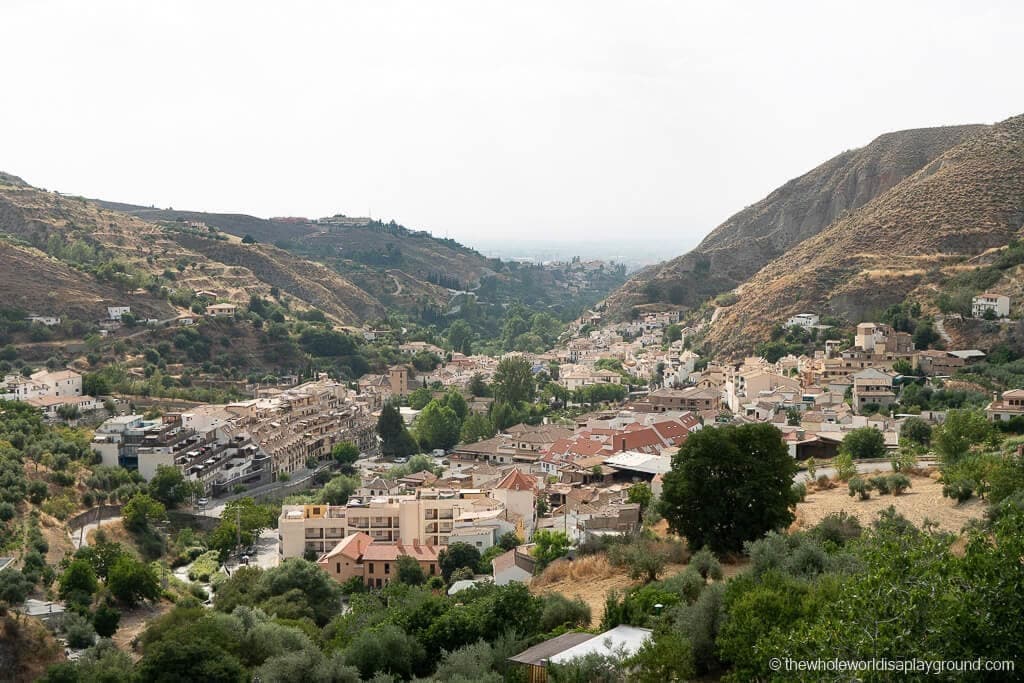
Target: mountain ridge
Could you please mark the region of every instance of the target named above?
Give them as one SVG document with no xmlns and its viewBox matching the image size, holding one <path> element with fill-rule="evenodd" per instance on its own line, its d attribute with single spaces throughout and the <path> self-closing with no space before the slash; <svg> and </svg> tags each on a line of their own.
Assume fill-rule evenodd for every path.
<svg viewBox="0 0 1024 683">
<path fill-rule="evenodd" d="M 877 137 L 864 147 L 845 151 L 796 178 L 790 180 L 760 200 L 733 215 L 709 233 L 699 245 L 689 252 L 659 265 L 644 269 L 606 300 L 606 306 L 612 318 L 625 319 L 637 309 L 677 306 L 694 308 L 710 298 L 731 290 L 754 275 L 759 269 L 797 244 L 818 233 L 850 211 L 854 211 L 930 163 L 942 153 L 971 136 L 987 129 L 983 124 L 912 129 L 887 133 Z"/>
<path fill-rule="evenodd" d="M 738 288 L 738 301 L 722 311 L 706 337 L 710 346 L 723 352 L 738 353 L 767 338 L 771 326 L 805 309 L 855 320 L 912 297 L 934 311 L 934 299 L 958 275 L 978 267 L 978 259 L 1003 250 L 1024 232 L 1024 114 L 1006 120 L 965 139 L 875 199 L 774 259 Z M 1020 266 L 1008 267 L 989 288 L 1011 287 L 1020 276 Z"/>
</svg>

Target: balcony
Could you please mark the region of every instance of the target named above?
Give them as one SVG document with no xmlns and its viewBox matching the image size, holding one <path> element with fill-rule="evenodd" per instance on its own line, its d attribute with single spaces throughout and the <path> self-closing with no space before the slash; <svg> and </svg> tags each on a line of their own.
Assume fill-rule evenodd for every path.
<svg viewBox="0 0 1024 683">
<path fill-rule="evenodd" d="M 392 518 L 372 518 L 370 524 L 371 528 L 391 528 L 397 525 L 397 520 Z"/>
<path fill-rule="evenodd" d="M 348 526 L 353 528 L 360 529 L 365 529 L 369 528 L 369 518 L 363 518 L 361 519 L 350 519 L 348 522 Z"/>
<path fill-rule="evenodd" d="M 323 539 L 323 529 L 306 529 L 304 538 L 309 539 Z"/>
</svg>

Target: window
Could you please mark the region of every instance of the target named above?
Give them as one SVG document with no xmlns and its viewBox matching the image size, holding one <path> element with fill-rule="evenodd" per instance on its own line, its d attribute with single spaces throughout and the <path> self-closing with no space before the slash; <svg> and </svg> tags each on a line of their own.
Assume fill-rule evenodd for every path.
<svg viewBox="0 0 1024 683">
<path fill-rule="evenodd" d="M 384 574 L 389 574 L 390 572 L 390 564 L 388 563 L 384 563 Z"/>
<path fill-rule="evenodd" d="M 337 563 L 336 564 L 336 573 L 341 573 L 341 563 L 339 562 Z"/>
<path fill-rule="evenodd" d="M 436 567 L 434 563 L 429 564 L 429 571 L 430 575 L 435 575 L 436 573 Z"/>
<path fill-rule="evenodd" d="M 368 573 L 373 575 L 375 566 L 373 562 L 369 563 L 369 566 Z"/>
</svg>

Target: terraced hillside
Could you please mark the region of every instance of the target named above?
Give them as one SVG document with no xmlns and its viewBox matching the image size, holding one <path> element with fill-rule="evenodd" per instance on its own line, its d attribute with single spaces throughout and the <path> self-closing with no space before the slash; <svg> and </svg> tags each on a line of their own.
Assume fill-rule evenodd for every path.
<svg viewBox="0 0 1024 683">
<path fill-rule="evenodd" d="M 0 175 L 0 232 L 8 242 L 39 251 L 7 250 L 5 257 L 13 266 L 20 259 L 25 270 L 46 272 L 45 292 L 54 292 L 60 306 L 21 291 L 27 288 L 15 281 L 0 283 L 4 296 L 25 297 L 24 305 L 40 312 L 87 307 L 96 309 L 98 300 L 132 301 L 143 313 L 151 307 L 159 317 L 174 310 L 166 301 L 173 292 L 212 291 L 221 299 L 244 303 L 254 294 L 269 297 L 273 288 L 291 297 L 295 309 L 317 307 L 340 323 L 357 324 L 385 314 L 381 303 L 335 271 L 266 244 L 242 244 L 238 238 L 214 231 L 190 228 L 187 224 L 162 225 L 100 206 L 83 198 L 66 196 L 34 188 L 14 176 Z"/>
<path fill-rule="evenodd" d="M 451 239 L 436 237 L 425 231 L 410 229 L 396 223 L 339 216 L 315 222 L 304 218 L 282 218 L 264 219 L 243 214 L 224 214 L 153 208 L 98 200 L 97 204 L 163 225 L 205 224 L 237 237 L 250 236 L 260 242 L 273 244 L 301 258 L 322 263 L 358 286 L 389 309 L 399 310 L 422 322 L 434 323 L 450 309 L 457 292 L 473 291 L 482 302 L 499 306 L 517 301 L 538 309 L 545 308 L 575 315 L 624 283 L 625 271 L 615 268 L 589 274 L 586 285 L 573 281 L 572 268 L 547 268 L 492 259 Z"/>
<path fill-rule="evenodd" d="M 346 275 L 359 273 L 374 294 L 396 290 L 387 270 L 399 271 L 412 280 L 407 284 L 412 292 L 443 303 L 447 293 L 434 291 L 430 285 L 442 282 L 457 290 L 474 286 L 483 278 L 497 275 L 505 269 L 500 261 L 486 258 L 478 252 L 449 239 L 437 238 L 424 231 L 411 230 L 392 222 L 386 223 L 368 219 L 353 219 L 336 224 L 320 223 L 301 218 L 285 219 L 265 219 L 243 214 L 225 214 L 151 208 L 100 200 L 101 205 L 157 222 L 200 222 L 239 237 L 249 235 L 259 241 L 274 244 L 303 257 L 319 260 Z"/>
<path fill-rule="evenodd" d="M 754 275 L 758 270 L 796 245 L 819 233 L 835 221 L 865 205 L 916 172 L 926 167 L 946 151 L 984 130 L 984 126 L 969 125 L 900 131 L 880 136 L 864 148 L 846 151 L 796 179 L 790 181 L 760 201 L 737 213 L 715 229 L 692 252 L 640 272 L 606 300 L 611 317 L 628 318 L 637 310 L 670 306 L 695 307 L 717 294 L 730 291 Z"/>
<path fill-rule="evenodd" d="M 1024 225 L 1024 116 L 1018 116 L 969 136 L 884 193 L 771 261 L 738 289 L 738 302 L 722 311 L 707 338 L 713 347 L 724 352 L 740 352 L 767 338 L 772 325 L 794 313 L 809 310 L 855 320 L 910 297 L 928 304 L 937 293 L 964 274 L 1000 255 L 1012 241 L 1021 238 Z M 1019 278 L 1019 266 L 1000 271 L 990 286 L 997 289 Z"/>
</svg>

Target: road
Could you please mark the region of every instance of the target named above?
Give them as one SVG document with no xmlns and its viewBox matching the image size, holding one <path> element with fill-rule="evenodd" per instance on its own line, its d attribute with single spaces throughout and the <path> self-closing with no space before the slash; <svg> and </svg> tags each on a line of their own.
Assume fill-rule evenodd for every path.
<svg viewBox="0 0 1024 683">
<path fill-rule="evenodd" d="M 73 545 L 76 550 L 84 545 L 88 545 L 88 536 L 91 531 L 100 528 L 104 525 L 108 525 L 112 523 L 121 521 L 122 517 L 112 517 L 101 520 L 101 522 L 94 522 L 88 524 L 71 534 L 71 540 Z"/>
</svg>

